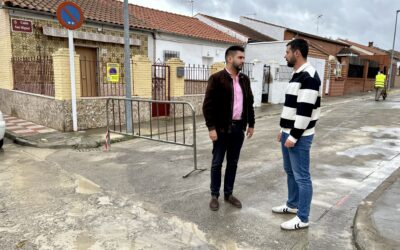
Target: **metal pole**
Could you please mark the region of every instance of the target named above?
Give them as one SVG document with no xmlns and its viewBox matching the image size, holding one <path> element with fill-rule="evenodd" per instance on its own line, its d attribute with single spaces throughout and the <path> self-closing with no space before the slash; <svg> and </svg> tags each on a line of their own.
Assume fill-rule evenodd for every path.
<svg viewBox="0 0 400 250">
<path fill-rule="evenodd" d="M 386 89 L 390 90 L 392 78 L 393 64 L 394 51 L 395 43 L 396 34 L 397 24 L 397 20 L 398 14 L 400 11 L 400 10 L 397 10 L 396 12 L 396 16 L 395 27 L 394 31 L 393 44 L 391 53 L 390 66 L 389 71 L 389 75 L 388 88 Z"/>
<path fill-rule="evenodd" d="M 125 59 L 125 73 L 124 78 L 126 90 L 125 93 L 126 98 L 132 98 L 131 87 L 131 79 L 130 56 L 130 46 L 129 23 L 129 7 L 128 0 L 124 0 L 124 45 L 125 53 L 124 51 Z M 132 128 L 132 108 L 129 100 L 125 100 L 125 107 L 126 129 L 127 133 L 133 133 Z"/>
<path fill-rule="evenodd" d="M 193 16 L 194 12 L 193 14 L 194 6 L 194 0 L 189 0 L 189 1 L 191 4 L 192 14 L 192 18 Z"/>
<path fill-rule="evenodd" d="M 197 146 L 196 129 L 197 129 L 196 124 L 196 117 L 195 112 L 196 111 L 192 110 L 192 114 L 193 132 L 193 145 L 194 161 L 194 170 L 198 170 L 197 165 Z"/>
<path fill-rule="evenodd" d="M 71 88 L 72 110 L 73 130 L 74 132 L 78 131 L 77 120 L 76 96 L 76 84 L 75 73 L 74 54 L 74 47 L 73 36 L 73 32 L 72 30 L 68 30 L 69 49 L 70 69 Z"/>
</svg>

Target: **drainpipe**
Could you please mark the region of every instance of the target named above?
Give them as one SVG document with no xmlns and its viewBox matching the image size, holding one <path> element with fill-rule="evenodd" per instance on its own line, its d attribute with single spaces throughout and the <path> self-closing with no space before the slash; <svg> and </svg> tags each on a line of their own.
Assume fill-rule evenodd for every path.
<svg viewBox="0 0 400 250">
<path fill-rule="evenodd" d="M 157 62 L 156 61 L 156 30 L 154 30 L 152 31 L 153 41 L 153 63 Z"/>
<path fill-rule="evenodd" d="M 363 83 L 363 88 L 362 92 L 365 92 L 365 85 L 368 79 L 369 62 L 370 61 L 365 61 L 367 62 L 364 62 L 364 66 L 363 79 L 364 80 Z"/>
</svg>

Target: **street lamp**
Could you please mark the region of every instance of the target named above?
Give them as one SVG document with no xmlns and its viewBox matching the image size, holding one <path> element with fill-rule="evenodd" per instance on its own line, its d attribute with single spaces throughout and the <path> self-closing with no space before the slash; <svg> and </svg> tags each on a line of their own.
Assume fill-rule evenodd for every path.
<svg viewBox="0 0 400 250">
<path fill-rule="evenodd" d="M 389 76 L 388 89 L 390 89 L 390 87 L 392 80 L 393 63 L 394 52 L 395 42 L 396 35 L 397 21 L 398 14 L 400 11 L 400 10 L 397 10 L 396 12 L 396 16 L 395 27 L 394 31 L 393 44 L 391 54 L 390 65 L 389 72 Z"/>
</svg>

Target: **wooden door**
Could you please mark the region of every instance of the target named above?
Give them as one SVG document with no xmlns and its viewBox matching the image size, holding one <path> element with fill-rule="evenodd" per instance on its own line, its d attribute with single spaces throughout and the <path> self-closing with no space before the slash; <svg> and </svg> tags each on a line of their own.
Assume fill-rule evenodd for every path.
<svg viewBox="0 0 400 250">
<path fill-rule="evenodd" d="M 97 48 L 81 47 L 75 47 L 75 51 L 80 57 L 80 64 L 81 78 L 80 76 L 81 84 L 81 91 L 82 97 L 94 97 L 98 96 L 97 79 L 97 70 L 98 66 L 97 57 Z"/>
</svg>

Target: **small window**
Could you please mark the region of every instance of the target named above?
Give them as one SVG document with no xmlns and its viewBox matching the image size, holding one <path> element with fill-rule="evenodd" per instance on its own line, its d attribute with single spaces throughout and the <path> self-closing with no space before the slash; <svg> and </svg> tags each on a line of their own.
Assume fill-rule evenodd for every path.
<svg viewBox="0 0 400 250">
<path fill-rule="evenodd" d="M 180 58 L 180 52 L 178 51 L 171 51 L 165 50 L 164 53 L 164 62 L 167 62 L 169 59 L 174 58 Z"/>
<path fill-rule="evenodd" d="M 378 63 L 374 61 L 370 61 L 369 63 L 368 74 L 368 78 L 375 78 L 375 77 L 377 74 L 379 70 L 379 63 Z"/>
<path fill-rule="evenodd" d="M 364 60 L 357 57 L 350 57 L 349 62 L 348 77 L 359 78 L 363 78 L 364 68 Z"/>
</svg>

